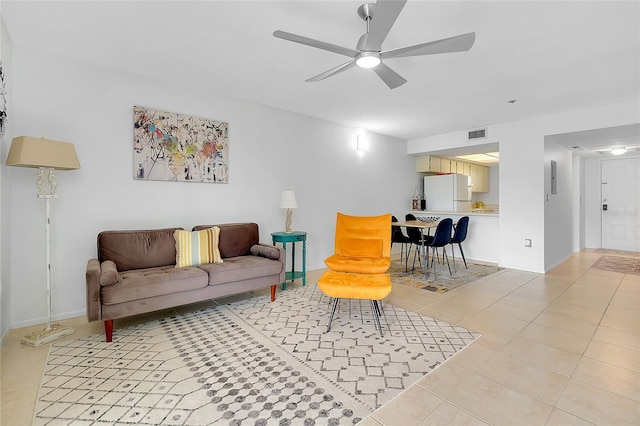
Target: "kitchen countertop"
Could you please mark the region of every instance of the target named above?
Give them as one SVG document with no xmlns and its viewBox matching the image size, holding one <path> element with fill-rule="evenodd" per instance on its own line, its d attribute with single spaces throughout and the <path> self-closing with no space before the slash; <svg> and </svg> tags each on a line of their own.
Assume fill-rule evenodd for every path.
<svg viewBox="0 0 640 426">
<path fill-rule="evenodd" d="M 499 210 L 491 209 L 474 209 L 470 212 L 453 212 L 441 211 L 419 210 L 409 210 L 408 213 L 411 213 L 417 216 L 444 216 L 448 215 L 471 216 L 482 216 L 499 217 Z"/>
<path fill-rule="evenodd" d="M 418 217 L 432 217 L 443 218 L 448 217 L 456 221 L 465 215 L 470 217 L 468 234 L 463 245 L 466 258 L 476 261 L 499 264 L 499 232 L 500 218 L 498 212 L 494 211 L 490 212 L 484 211 L 459 212 L 424 210 L 411 210 L 407 209 L 405 213 L 411 213 Z"/>
</svg>

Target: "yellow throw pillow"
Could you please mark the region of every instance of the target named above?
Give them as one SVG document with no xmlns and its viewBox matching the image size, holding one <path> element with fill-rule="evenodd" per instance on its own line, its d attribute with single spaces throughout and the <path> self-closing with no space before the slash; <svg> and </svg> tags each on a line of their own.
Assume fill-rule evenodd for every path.
<svg viewBox="0 0 640 426">
<path fill-rule="evenodd" d="M 218 246 L 220 229 L 216 226 L 205 230 L 191 232 L 183 230 L 177 230 L 173 233 L 176 245 L 176 268 L 211 263 L 223 263 Z"/>
<path fill-rule="evenodd" d="M 342 255 L 346 256 L 357 257 L 377 258 L 382 257 L 382 251 L 383 241 L 380 239 L 371 239 L 351 238 L 347 237 L 342 239 L 341 244 Z"/>
</svg>

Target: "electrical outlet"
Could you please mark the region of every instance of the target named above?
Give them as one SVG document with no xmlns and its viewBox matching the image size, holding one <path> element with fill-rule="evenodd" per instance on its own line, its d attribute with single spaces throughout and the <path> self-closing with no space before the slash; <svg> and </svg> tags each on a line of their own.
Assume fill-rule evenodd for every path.
<svg viewBox="0 0 640 426">
<path fill-rule="evenodd" d="M 532 240 L 530 239 L 525 239 L 525 247 L 532 247 Z"/>
</svg>

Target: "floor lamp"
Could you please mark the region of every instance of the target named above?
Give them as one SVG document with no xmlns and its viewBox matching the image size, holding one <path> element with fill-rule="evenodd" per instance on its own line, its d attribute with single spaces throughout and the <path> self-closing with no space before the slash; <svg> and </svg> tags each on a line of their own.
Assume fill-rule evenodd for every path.
<svg viewBox="0 0 640 426">
<path fill-rule="evenodd" d="M 45 229 L 46 251 L 46 278 L 47 300 L 46 321 L 47 325 L 45 329 L 33 332 L 22 338 L 21 343 L 31 346 L 37 347 L 74 332 L 73 328 L 51 323 L 51 267 L 50 244 L 50 200 L 56 198 L 57 178 L 53 170 L 72 170 L 79 169 L 80 165 L 73 144 L 40 138 L 21 136 L 13 139 L 5 165 L 10 166 L 36 168 L 40 169 L 36 175 L 37 197 L 45 200 Z"/>
</svg>

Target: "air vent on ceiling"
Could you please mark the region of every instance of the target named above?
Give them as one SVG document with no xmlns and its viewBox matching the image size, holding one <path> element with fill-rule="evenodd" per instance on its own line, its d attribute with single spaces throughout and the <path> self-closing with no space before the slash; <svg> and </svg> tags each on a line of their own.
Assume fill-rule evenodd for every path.
<svg viewBox="0 0 640 426">
<path fill-rule="evenodd" d="M 479 129 L 468 131 L 468 139 L 471 140 L 478 139 L 482 139 L 487 137 L 487 128 L 481 128 L 483 129 Z"/>
</svg>

